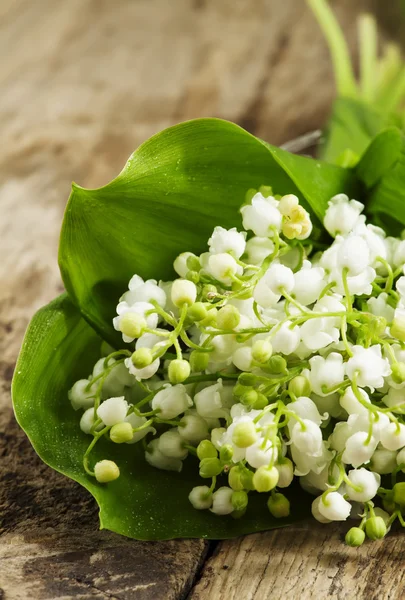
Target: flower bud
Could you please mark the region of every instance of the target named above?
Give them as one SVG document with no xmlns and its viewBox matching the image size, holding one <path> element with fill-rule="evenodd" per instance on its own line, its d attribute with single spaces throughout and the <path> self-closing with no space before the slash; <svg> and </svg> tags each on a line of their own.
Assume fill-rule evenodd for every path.
<svg viewBox="0 0 405 600">
<path fill-rule="evenodd" d="M 279 200 L 278 209 L 283 216 L 288 216 L 292 213 L 290 212 L 299 205 L 298 197 L 292 194 L 289 194 L 284 196 Z"/>
<path fill-rule="evenodd" d="M 244 469 L 241 474 L 241 483 L 243 484 L 243 488 L 249 491 L 251 491 L 255 490 L 255 487 L 253 482 L 254 472 L 248 469 Z"/>
<path fill-rule="evenodd" d="M 232 440 L 234 444 L 240 448 L 246 448 L 250 446 L 256 442 L 257 438 L 257 433 L 255 425 L 252 421 L 237 423 L 234 428 L 232 435 Z"/>
<path fill-rule="evenodd" d="M 394 503 L 400 505 L 401 507 L 405 506 L 405 482 L 399 482 L 394 485 L 393 490 L 393 499 Z"/>
<path fill-rule="evenodd" d="M 197 455 L 200 460 L 202 460 L 206 458 L 217 458 L 218 454 L 216 449 L 210 440 L 204 440 L 199 443 L 199 444 L 197 448 Z"/>
<path fill-rule="evenodd" d="M 240 401 L 244 406 L 251 407 L 255 404 L 258 398 L 258 394 L 254 388 L 250 387 L 246 387 L 246 390 L 240 398 Z"/>
<path fill-rule="evenodd" d="M 193 282 L 186 280 L 182 279 L 178 279 L 173 282 L 171 290 L 171 298 L 174 305 L 179 308 L 183 307 L 185 304 L 191 306 L 195 302 L 197 295 L 197 290 L 196 286 Z"/>
<path fill-rule="evenodd" d="M 233 330 L 239 325 L 240 321 L 240 314 L 237 308 L 231 304 L 227 304 L 218 311 L 217 316 L 217 325 L 219 329 L 229 330 Z"/>
<path fill-rule="evenodd" d="M 253 405 L 253 409 L 258 410 L 260 410 L 264 408 L 268 405 L 268 400 L 266 396 L 262 393 L 258 392 L 257 394 L 257 398 Z"/>
<path fill-rule="evenodd" d="M 346 533 L 345 540 L 345 541 L 348 546 L 354 547 L 358 547 L 362 545 L 365 539 L 365 533 L 361 528 L 357 527 L 353 527 Z"/>
<path fill-rule="evenodd" d="M 217 289 L 215 285 L 210 284 L 206 284 L 203 286 L 202 293 L 202 297 L 207 300 L 212 300 L 213 298 L 217 293 Z"/>
<path fill-rule="evenodd" d="M 235 511 L 240 511 L 245 510 L 248 504 L 248 494 L 244 491 L 240 490 L 242 491 L 233 491 L 231 499 L 232 505 Z"/>
<path fill-rule="evenodd" d="M 207 317 L 207 311 L 208 313 L 206 306 L 201 302 L 196 302 L 190 306 L 187 314 L 188 318 L 192 320 L 193 322 L 197 322 L 201 321 Z"/>
<path fill-rule="evenodd" d="M 190 502 L 195 509 L 200 510 L 209 509 L 212 505 L 212 492 L 208 486 L 197 486 L 192 489 L 188 497 Z"/>
<path fill-rule="evenodd" d="M 242 385 L 243 386 L 248 386 L 248 387 L 252 386 L 257 382 L 257 378 L 254 374 L 250 373 L 241 373 L 238 378 L 238 383 Z"/>
<path fill-rule="evenodd" d="M 153 361 L 153 355 L 151 349 L 144 347 L 139 348 L 132 354 L 131 359 L 134 366 L 138 369 L 142 369 L 150 365 Z"/>
<path fill-rule="evenodd" d="M 269 361 L 268 368 L 270 372 L 274 374 L 278 374 L 285 373 L 287 368 L 287 363 L 285 359 L 280 355 L 273 355 L 270 359 Z"/>
<path fill-rule="evenodd" d="M 280 493 L 273 493 L 268 500 L 267 505 L 270 512 L 275 518 L 284 518 L 289 516 L 290 512 L 290 503 L 288 499 L 284 495 Z"/>
<path fill-rule="evenodd" d="M 184 252 L 179 255 L 175 258 L 173 265 L 175 272 L 181 277 L 185 277 L 190 268 L 188 265 L 188 259 L 193 258 L 197 260 L 199 265 L 198 258 L 190 252 Z M 199 266 L 196 270 L 200 270 Z M 194 265 L 194 263 L 189 263 Z"/>
<path fill-rule="evenodd" d="M 198 272 L 201 268 L 201 266 L 199 258 L 195 255 L 190 253 L 187 258 L 186 261 L 186 265 L 189 270 Z"/>
<path fill-rule="evenodd" d="M 180 435 L 183 439 L 192 444 L 197 444 L 208 437 L 209 435 L 208 425 L 205 419 L 197 414 L 185 414 L 180 420 L 180 425 L 178 429 Z"/>
<path fill-rule="evenodd" d="M 242 518 L 245 514 L 246 512 L 246 508 L 245 508 L 241 510 L 236 510 L 231 513 L 231 517 L 234 519 L 238 519 Z"/>
<path fill-rule="evenodd" d="M 218 475 L 222 472 L 223 468 L 222 464 L 218 458 L 203 458 L 200 462 L 199 469 L 199 473 L 200 477 L 205 478 L 211 478 Z"/>
<path fill-rule="evenodd" d="M 119 469 L 115 462 L 108 460 L 103 460 L 96 463 L 94 470 L 95 476 L 98 482 L 105 483 L 113 481 L 119 477 L 120 473 Z"/>
<path fill-rule="evenodd" d="M 393 493 L 391 491 L 389 494 L 385 495 L 382 499 L 382 503 L 384 508 L 387 512 L 391 514 L 395 511 L 396 507 L 395 504 L 393 497 Z"/>
<path fill-rule="evenodd" d="M 271 186 L 261 185 L 259 188 L 258 192 L 265 198 L 267 198 L 273 195 L 273 191 Z M 254 195 L 257 193 L 254 189 Z M 253 190 L 248 190 L 251 191 Z"/>
<path fill-rule="evenodd" d="M 176 359 L 171 361 L 168 369 L 169 381 L 173 384 L 178 384 L 183 382 L 189 377 L 190 373 L 190 365 L 187 360 L 180 359 Z"/>
<path fill-rule="evenodd" d="M 280 488 L 284 488 L 289 487 L 293 480 L 294 476 L 294 469 L 292 461 L 288 458 L 283 458 L 281 463 L 275 465 L 279 475 L 277 486 Z"/>
<path fill-rule="evenodd" d="M 227 463 L 232 459 L 234 452 L 233 453 L 233 448 L 231 445 L 227 444 L 227 445 L 222 446 L 220 450 L 220 458 L 221 462 L 226 463 Z"/>
<path fill-rule="evenodd" d="M 248 386 L 242 385 L 239 383 L 238 383 L 234 386 L 233 391 L 233 395 L 238 398 L 242 397 L 244 393 L 248 391 L 252 388 Z"/>
<path fill-rule="evenodd" d="M 119 322 L 120 331 L 125 335 L 132 338 L 140 338 L 147 326 L 146 319 L 140 314 L 133 312 L 127 312 L 121 316 Z"/>
<path fill-rule="evenodd" d="M 304 376 L 300 375 L 295 377 L 289 382 L 288 386 L 288 390 L 298 398 L 302 396 L 307 397 L 311 394 L 311 386 L 309 380 Z"/>
<path fill-rule="evenodd" d="M 204 327 L 208 327 L 210 326 L 212 327 L 216 326 L 216 322 L 218 311 L 214 306 L 207 311 L 207 315 L 204 319 L 199 322 L 199 326 L 200 325 Z"/>
<path fill-rule="evenodd" d="M 403 383 L 405 380 L 405 363 L 401 362 L 397 362 L 399 363 L 393 363 L 391 367 L 392 371 L 391 376 L 394 382 L 398 384 Z"/>
<path fill-rule="evenodd" d="M 387 534 L 387 529 L 383 518 L 378 516 L 369 518 L 366 522 L 365 527 L 366 533 L 369 539 L 374 540 L 378 540 L 383 538 Z"/>
<path fill-rule="evenodd" d="M 198 284 L 200 280 L 200 276 L 198 272 L 190 270 L 190 271 L 187 272 L 186 276 L 186 280 L 193 282 L 194 284 Z"/>
<path fill-rule="evenodd" d="M 132 425 L 128 422 L 123 422 L 115 425 L 111 428 L 110 433 L 110 439 L 115 443 L 119 444 L 128 442 L 132 440 L 133 436 Z"/>
<path fill-rule="evenodd" d="M 228 474 L 228 483 L 231 488 L 236 491 L 240 491 L 244 489 L 244 486 L 242 480 L 242 472 L 241 468 L 237 466 L 233 466 L 230 470 Z"/>
<path fill-rule="evenodd" d="M 272 347 L 271 343 L 267 340 L 257 340 L 252 347 L 252 358 L 256 361 L 260 363 L 266 363 L 270 358 L 272 354 Z"/>
<path fill-rule="evenodd" d="M 395 310 L 394 317 L 390 331 L 391 336 L 401 341 L 405 341 L 405 308 L 396 308 Z"/>
<path fill-rule="evenodd" d="M 258 468 L 254 474 L 253 479 L 253 484 L 256 491 L 261 492 L 268 492 L 275 488 L 278 482 L 279 476 L 278 470 L 274 466 L 270 468 L 263 466 Z"/>
<path fill-rule="evenodd" d="M 200 372 L 205 371 L 208 365 L 209 361 L 209 352 L 200 352 L 197 350 L 193 350 L 190 355 L 189 361 L 192 372 Z"/>
</svg>

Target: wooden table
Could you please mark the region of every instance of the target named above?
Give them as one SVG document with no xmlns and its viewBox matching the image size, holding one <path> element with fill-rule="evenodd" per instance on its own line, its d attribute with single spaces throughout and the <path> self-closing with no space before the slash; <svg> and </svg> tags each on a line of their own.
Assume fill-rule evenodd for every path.
<svg viewBox="0 0 405 600">
<path fill-rule="evenodd" d="M 405 597 L 405 539 L 401 532 L 389 536 L 383 543 L 368 544 L 356 551 L 341 544 L 342 528 L 311 523 L 216 544 L 195 540 L 144 543 L 130 540 L 105 531 L 99 532 L 95 503 L 82 488 L 47 468 L 36 456 L 14 420 L 10 403 L 10 383 L 23 332 L 34 311 L 63 290 L 56 261 L 59 227 L 72 179 L 87 187 L 101 186 L 118 173 L 131 151 L 150 135 L 171 124 L 193 117 L 211 115 L 230 119 L 276 145 L 323 124 L 334 92 L 328 55 L 320 33 L 302 0 L 98 0 L 2 0 L 0 7 L 0 248 L 0 598 L 10 600 L 68 598 L 101 599 L 178 599 L 188 597 L 194 600 L 337 598 L 393 599 Z M 385 37 L 400 30 L 394 2 L 335 0 L 334 5 L 354 48 L 354 16 L 364 7 L 379 11 Z"/>
</svg>

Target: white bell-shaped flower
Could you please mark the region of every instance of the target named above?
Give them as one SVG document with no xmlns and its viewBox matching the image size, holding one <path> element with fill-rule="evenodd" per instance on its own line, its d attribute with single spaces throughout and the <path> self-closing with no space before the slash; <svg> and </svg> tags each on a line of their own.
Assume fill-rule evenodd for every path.
<svg viewBox="0 0 405 600">
<path fill-rule="evenodd" d="M 71 389 L 68 393 L 68 397 L 75 411 L 81 408 L 85 410 L 93 406 L 95 399 L 95 394 L 97 390 L 97 382 L 92 387 L 88 379 L 82 379 L 75 382 Z"/>
<path fill-rule="evenodd" d="M 190 270 L 187 263 L 188 259 L 197 258 L 193 253 L 189 252 L 184 252 L 179 254 L 174 261 L 173 266 L 176 273 L 182 278 L 186 278 L 187 274 Z"/>
<path fill-rule="evenodd" d="M 362 431 L 358 431 L 350 436 L 347 440 L 345 449 L 342 456 L 343 463 L 354 465 L 352 466 L 356 468 L 359 467 L 363 464 L 369 462 L 377 446 L 377 440 L 373 437 L 369 438 L 368 432 Z"/>
<path fill-rule="evenodd" d="M 317 266 L 313 267 L 309 261 L 305 260 L 301 269 L 294 274 L 294 290 L 293 295 L 299 303 L 306 306 L 314 303 L 318 298 L 322 290 L 325 286 L 325 277 L 324 268 Z"/>
<path fill-rule="evenodd" d="M 211 237 L 208 241 L 209 250 L 211 254 L 231 253 L 235 258 L 239 259 L 245 251 L 246 241 L 246 232 L 238 232 L 236 228 L 234 228 L 227 230 L 222 227 L 218 226 L 215 227 Z"/>
<path fill-rule="evenodd" d="M 322 501 L 322 496 L 319 496 L 312 502 L 311 509 L 312 516 L 319 522 L 324 524 L 332 522 L 331 521 L 331 519 L 329 519 L 323 516 L 319 509 L 320 502 Z"/>
<path fill-rule="evenodd" d="M 274 294 L 269 288 L 265 279 L 263 278 L 258 281 L 254 289 L 253 296 L 256 303 L 261 307 L 266 309 L 270 308 L 275 307 L 278 301 L 280 300 L 281 294 Z"/>
<path fill-rule="evenodd" d="M 321 498 L 318 507 L 320 513 L 323 517 L 332 521 L 345 521 L 349 517 L 352 507 L 350 503 L 338 492 L 329 492 L 326 496 Z"/>
<path fill-rule="evenodd" d="M 379 474 L 391 474 L 395 468 L 397 464 L 397 451 L 388 450 L 382 447 L 378 447 L 373 454 L 370 463 L 370 468 L 375 472 Z"/>
<path fill-rule="evenodd" d="M 356 200 L 349 200 L 348 196 L 344 194 L 339 194 L 331 198 L 331 199 L 328 203 L 328 207 L 325 214 L 323 222 L 326 229 L 333 237 L 340 235 L 344 236 L 348 234 L 360 223 L 364 222 L 365 218 L 360 214 L 364 209 L 364 205 Z"/>
<path fill-rule="evenodd" d="M 266 271 L 262 278 L 265 282 L 269 290 L 275 295 L 280 295 L 284 289 L 289 295 L 293 290 L 295 281 L 293 272 L 290 268 L 278 263 L 273 263 Z"/>
<path fill-rule="evenodd" d="M 221 394 L 222 382 L 218 382 L 205 388 L 198 392 L 194 397 L 194 402 L 197 412 L 200 416 L 205 418 L 209 417 L 220 418 L 224 417 L 227 413 L 225 408 L 223 407 Z"/>
<path fill-rule="evenodd" d="M 160 363 L 160 359 L 156 359 L 149 365 L 143 368 L 136 368 L 132 361 L 131 357 L 125 358 L 125 364 L 129 371 L 129 373 L 136 377 L 136 379 L 141 380 L 149 379 L 153 377 L 159 369 Z"/>
<path fill-rule="evenodd" d="M 181 418 L 179 428 L 178 426 L 178 431 L 183 440 L 190 444 L 197 445 L 201 441 L 209 437 L 209 429 L 207 421 L 204 418 L 197 414 L 186 414 Z"/>
<path fill-rule="evenodd" d="M 187 393 L 185 386 L 181 384 L 173 385 L 167 384 L 153 398 L 151 403 L 153 411 L 159 409 L 159 418 L 170 420 L 185 412 L 192 404 L 191 399 Z"/>
<path fill-rule="evenodd" d="M 330 447 L 335 450 L 339 453 L 343 452 L 346 446 L 347 440 L 351 437 L 352 433 L 351 429 L 347 421 L 342 421 L 336 423 L 333 431 L 329 438 Z"/>
<path fill-rule="evenodd" d="M 288 409 L 294 413 L 302 419 L 309 419 L 319 427 L 322 421 L 322 418 L 315 403 L 309 397 L 301 396 L 296 401 L 292 402 L 288 405 Z M 288 428 L 290 432 L 291 432 L 297 421 L 294 417 L 290 416 L 288 423 Z"/>
<path fill-rule="evenodd" d="M 242 268 L 230 254 L 226 253 L 219 254 L 213 254 L 209 257 L 207 270 L 214 278 L 225 285 L 231 285 L 233 280 L 233 276 L 242 274 L 243 270 Z"/>
<path fill-rule="evenodd" d="M 270 238 L 266 237 L 261 237 L 255 236 L 246 242 L 245 252 L 246 256 L 246 262 L 249 264 L 256 265 L 260 266 L 263 262 L 274 250 L 274 244 Z"/>
<path fill-rule="evenodd" d="M 232 513 L 234 510 L 232 503 L 232 498 L 233 490 L 230 488 L 225 486 L 218 489 L 212 496 L 212 507 L 210 511 L 218 515 L 226 515 Z"/>
<path fill-rule="evenodd" d="M 101 403 L 97 410 L 97 415 L 103 422 L 105 426 L 109 427 L 124 421 L 127 414 L 128 408 L 128 404 L 123 395 L 122 397 L 116 397 L 110 398 Z"/>
<path fill-rule="evenodd" d="M 129 422 L 133 429 L 136 429 L 144 426 L 148 418 L 137 415 L 133 412 L 126 416 L 124 421 Z M 137 431 L 133 432 L 133 436 L 131 440 L 125 443 L 132 444 L 136 443 L 145 437 L 149 433 L 156 433 L 156 429 L 150 426 Z"/>
<path fill-rule="evenodd" d="M 403 407 L 405 404 L 405 397 L 404 390 L 400 388 L 397 389 L 390 387 L 387 395 L 383 396 L 382 400 L 387 407 L 393 409 L 397 407 Z"/>
<path fill-rule="evenodd" d="M 381 478 L 379 474 L 368 470 L 364 468 L 360 468 L 358 469 L 350 470 L 348 473 L 348 478 L 355 488 L 347 484 L 346 492 L 350 499 L 359 502 L 367 502 L 373 499 L 376 494 L 381 482 Z"/>
<path fill-rule="evenodd" d="M 377 267 L 380 265 L 378 260 L 376 264 L 376 259 L 379 258 L 387 259 L 387 249 L 384 241 L 385 233 L 381 228 L 371 224 L 360 223 L 354 228 L 354 233 L 364 239 L 369 249 L 370 260 L 370 264 Z"/>
<path fill-rule="evenodd" d="M 270 440 L 266 440 L 265 444 L 263 438 L 259 438 L 257 442 L 246 449 L 246 460 L 250 466 L 257 469 L 262 466 L 267 466 L 271 463 L 276 461 L 278 456 L 278 449 L 274 446 Z"/>
<path fill-rule="evenodd" d="M 145 453 L 145 458 L 148 463 L 149 464 L 154 467 L 163 470 L 180 472 L 182 470 L 183 464 L 182 460 L 164 455 L 159 449 L 159 439 L 153 439 L 147 446 Z"/>
<path fill-rule="evenodd" d="M 376 344 L 368 348 L 362 346 L 356 345 L 352 347 L 353 356 L 350 357 L 346 365 L 346 374 L 351 379 L 357 376 L 357 384 L 362 387 L 369 387 L 373 392 L 375 388 L 383 387 L 384 381 L 384 377 L 387 377 L 391 372 L 389 361 L 382 357 L 381 345 Z"/>
<path fill-rule="evenodd" d="M 308 419 L 303 419 L 302 422 L 297 422 L 294 426 L 291 433 L 291 439 L 298 450 L 310 456 L 319 456 L 321 452 L 322 442 L 322 433 L 320 428 L 312 421 Z"/>
<path fill-rule="evenodd" d="M 367 305 L 369 312 L 376 316 L 382 317 L 386 319 L 388 324 L 393 321 L 395 309 L 387 303 L 389 297 L 387 293 L 383 292 L 377 297 L 372 297 L 367 300 Z"/>
<path fill-rule="evenodd" d="M 138 315 L 144 318 L 146 322 L 146 326 L 150 329 L 156 329 L 158 322 L 158 316 L 156 313 L 148 314 L 148 311 L 154 310 L 154 306 L 148 302 L 137 302 L 131 305 L 124 300 L 117 305 L 116 311 L 118 316 L 113 319 L 113 325 L 116 331 L 122 331 L 123 327 L 122 326 L 124 316 L 133 314 Z M 133 341 L 135 338 L 122 332 L 122 337 L 124 342 L 129 343 Z"/>
<path fill-rule="evenodd" d="M 213 496 L 212 492 L 208 486 L 195 486 L 191 491 L 188 498 L 194 509 L 201 510 L 208 509 L 212 506 Z"/>
<path fill-rule="evenodd" d="M 157 302 L 163 309 L 166 304 L 166 295 L 163 289 L 158 286 L 157 281 L 152 279 L 145 281 L 138 275 L 134 275 L 129 282 L 129 291 L 122 296 L 121 300 L 126 302 L 130 305 L 134 305 L 135 303 L 142 302 L 150 303 L 153 301 Z"/>
<path fill-rule="evenodd" d="M 360 275 L 370 264 L 370 252 L 366 241 L 362 237 L 352 234 L 341 242 L 338 255 L 337 256 L 337 266 L 342 270 L 347 269 L 348 275 L 350 277 Z"/>
<path fill-rule="evenodd" d="M 380 433 L 380 442 L 384 448 L 394 451 L 399 449 L 405 446 L 405 426 L 401 423 L 395 424 L 397 423 L 392 422 L 383 429 Z"/>
<path fill-rule="evenodd" d="M 159 443 L 157 447 L 158 447 L 159 451 L 166 456 L 182 460 L 188 455 L 188 450 L 184 446 L 184 440 L 176 429 L 170 429 L 163 433 L 158 439 Z"/>
<path fill-rule="evenodd" d="M 310 367 L 309 377 L 312 389 L 317 395 L 322 396 L 328 395 L 331 392 L 323 391 L 325 387 L 331 388 L 344 381 L 344 367 L 342 355 L 332 351 L 326 358 L 319 356 L 315 356 L 309 359 Z"/>
<path fill-rule="evenodd" d="M 244 230 L 252 230 L 255 235 L 261 237 L 272 237 L 272 231 L 275 227 L 276 231 L 281 231 L 282 220 L 282 216 L 278 208 L 279 202 L 272 197 L 264 198 L 261 193 L 257 193 L 252 199 L 249 205 L 242 206 L 241 211 Z"/>
<path fill-rule="evenodd" d="M 89 434 L 95 422 L 94 415 L 94 408 L 92 407 L 86 410 L 83 414 L 80 421 L 80 428 L 85 434 Z M 97 428 L 96 426 L 96 431 L 99 431 L 103 429 L 104 425 L 101 423 Z"/>
<path fill-rule="evenodd" d="M 291 326 L 293 325 L 291 321 L 286 321 L 274 335 L 271 339 L 272 349 L 273 347 L 273 353 L 281 353 L 287 356 L 295 352 L 300 343 L 300 330 L 299 326 Z"/>
<path fill-rule="evenodd" d="M 348 387 L 345 392 L 340 398 L 340 403 L 341 407 L 345 409 L 349 415 L 354 414 L 367 414 L 368 416 L 369 411 L 357 398 L 352 388 Z M 365 403 L 371 404 L 370 398 L 365 390 L 359 389 L 360 394 L 363 399 Z"/>
</svg>

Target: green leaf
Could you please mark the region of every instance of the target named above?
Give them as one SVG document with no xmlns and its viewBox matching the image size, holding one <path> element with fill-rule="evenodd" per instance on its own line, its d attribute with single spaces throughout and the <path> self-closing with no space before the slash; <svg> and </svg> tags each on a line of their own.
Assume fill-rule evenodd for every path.
<svg viewBox="0 0 405 600">
<path fill-rule="evenodd" d="M 82 457 L 90 439 L 79 428 L 80 415 L 71 408 L 66 392 L 77 379 L 87 376 L 99 355 L 100 339 L 82 318 L 67 296 L 63 295 L 39 311 L 34 317 L 28 329 L 16 368 L 12 389 L 14 407 L 17 420 L 28 436 L 36 451 L 45 463 L 78 482 L 90 491 L 99 505 L 101 527 L 127 536 L 145 540 L 165 539 L 181 537 L 204 537 L 214 539 L 227 538 L 282 526 L 309 515 L 311 498 L 298 487 L 291 491 L 292 514 L 288 519 L 276 520 L 270 514 L 266 506 L 267 495 L 253 494 L 244 519 L 235 520 L 230 517 L 218 517 L 206 511 L 195 511 L 187 499 L 192 486 L 205 483 L 197 476 L 198 466 L 193 457 L 189 457 L 181 474 L 155 470 L 145 462 L 141 444 L 119 446 L 103 439 L 97 445 L 92 456 L 95 461 L 105 458 L 115 460 L 120 467 L 121 477 L 110 484 L 99 484 L 83 470 Z"/>
<path fill-rule="evenodd" d="M 376 220 L 389 231 L 390 235 L 398 235 L 405 224 L 405 204 L 404 200 L 405 178 L 405 135 L 399 131 L 395 133 L 391 130 L 375 140 L 375 147 L 371 146 L 362 160 L 363 164 L 362 176 L 366 184 L 371 182 L 371 186 L 367 191 L 367 212 Z M 378 158 L 374 155 L 380 145 L 381 151 L 381 165 L 384 165 L 384 172 L 379 167 L 379 178 L 374 182 L 370 174 L 373 164 L 377 170 Z M 391 138 L 392 148 L 392 155 L 385 144 Z M 397 155 L 396 160 L 392 160 L 395 153 Z"/>
<path fill-rule="evenodd" d="M 320 157 L 324 160 L 331 163 L 338 163 L 339 159 L 346 150 L 350 150 L 360 157 L 365 151 L 375 136 L 388 127 L 400 125 L 398 117 L 384 113 L 366 102 L 350 98 L 339 97 L 334 103 L 325 131 L 325 137 L 320 149 Z"/>
<path fill-rule="evenodd" d="M 261 185 L 271 185 L 275 194 L 296 193 L 312 214 L 321 219 L 331 196 L 340 192 L 355 193 L 356 183 L 354 174 L 348 170 L 292 154 L 266 144 L 232 123 L 215 119 L 200 119 L 171 127 L 148 140 L 131 156 L 120 175 L 105 187 L 95 190 L 88 190 L 74 185 L 66 211 L 61 235 L 59 259 L 62 276 L 69 295 L 79 307 L 83 315 L 103 337 L 114 344 L 120 340 L 110 325 L 118 298 L 125 291 L 129 279 L 135 272 L 145 278 L 166 279 L 173 275 L 172 262 L 178 253 L 187 250 L 199 253 L 205 250 L 208 239 L 215 225 L 227 227 L 240 225 L 239 209 L 249 188 L 257 188 Z"/>
<path fill-rule="evenodd" d="M 402 146 L 402 139 L 403 135 L 399 129 L 393 127 L 383 131 L 374 138 L 366 150 L 358 164 L 356 169 L 359 179 L 369 188 L 373 187 L 397 162 L 400 158 Z"/>
</svg>

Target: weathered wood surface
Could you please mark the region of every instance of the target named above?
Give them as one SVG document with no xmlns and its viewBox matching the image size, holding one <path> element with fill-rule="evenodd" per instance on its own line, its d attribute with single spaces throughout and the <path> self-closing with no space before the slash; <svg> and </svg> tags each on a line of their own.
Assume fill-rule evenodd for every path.
<svg viewBox="0 0 405 600">
<path fill-rule="evenodd" d="M 62 290 L 56 259 L 59 228 L 72 179 L 85 186 L 100 186 L 118 173 L 131 151 L 148 136 L 173 123 L 197 116 L 211 115 L 231 119 L 271 142 L 280 143 L 323 124 L 333 95 L 330 64 L 324 43 L 302 0 L 179 0 L 170 3 L 165 0 L 67 0 L 2 0 L 0 7 L 0 128 L 2 135 L 0 161 L 0 598 L 11 600 L 66 598 L 175 599 L 187 596 L 207 552 L 207 543 L 198 540 L 155 543 L 134 542 L 97 529 L 96 505 L 83 489 L 42 465 L 15 423 L 10 404 L 10 382 L 23 332 L 34 311 Z M 405 596 L 400 572 L 404 565 L 401 548 L 405 548 L 400 535 L 356 552 L 341 546 L 337 529 L 299 527 L 218 544 L 191 592 L 191 598 L 301 598 L 400 598 Z M 393 29 L 399 27 L 385 2 L 336 0 L 334 4 L 352 42 L 355 34 L 354 15 L 366 7 L 381 10 L 383 25 Z"/>
</svg>

